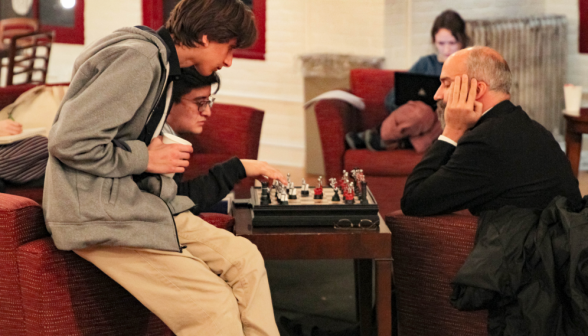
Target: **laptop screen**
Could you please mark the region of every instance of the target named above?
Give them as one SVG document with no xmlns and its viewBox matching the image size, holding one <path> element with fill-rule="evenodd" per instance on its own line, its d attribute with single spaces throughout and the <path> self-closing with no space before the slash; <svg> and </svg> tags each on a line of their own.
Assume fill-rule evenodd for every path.
<svg viewBox="0 0 588 336">
<path fill-rule="evenodd" d="M 440 85 L 441 84 L 438 76 L 434 76 L 402 72 L 395 72 L 395 92 L 396 96 L 395 101 L 397 106 L 401 106 L 409 101 L 422 101 L 433 108 L 435 111 L 436 107 L 436 103 L 434 96 Z"/>
</svg>

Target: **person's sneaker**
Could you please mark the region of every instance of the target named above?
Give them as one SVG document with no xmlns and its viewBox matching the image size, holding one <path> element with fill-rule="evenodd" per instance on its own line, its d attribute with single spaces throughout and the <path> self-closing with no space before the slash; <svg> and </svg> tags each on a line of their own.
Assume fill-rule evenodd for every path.
<svg viewBox="0 0 588 336">
<path fill-rule="evenodd" d="M 348 132 L 345 136 L 345 141 L 349 148 L 354 149 L 362 149 L 366 148 L 366 143 L 364 139 L 365 132 L 358 132 L 360 133 L 352 132 Z"/>
<path fill-rule="evenodd" d="M 385 146 L 382 142 L 378 131 L 374 129 L 370 129 L 366 131 L 365 132 L 365 143 L 367 148 L 372 151 L 380 151 L 385 150 Z"/>
</svg>

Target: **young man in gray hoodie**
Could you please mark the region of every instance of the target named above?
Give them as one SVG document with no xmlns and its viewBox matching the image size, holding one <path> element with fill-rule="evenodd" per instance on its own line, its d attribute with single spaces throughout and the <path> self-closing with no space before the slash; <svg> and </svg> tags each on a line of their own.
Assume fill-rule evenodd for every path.
<svg viewBox="0 0 588 336">
<path fill-rule="evenodd" d="M 43 205 L 47 226 L 57 247 L 63 250 L 71 250 L 95 265 L 125 288 L 166 323 L 176 335 L 278 335 L 273 313 L 268 282 L 263 260 L 256 247 L 247 240 L 210 225 L 188 211 L 195 204 L 189 197 L 177 195 L 177 181 L 162 174 L 185 172 L 192 146 L 163 144 L 160 137 L 171 103 L 173 84 L 181 75 L 180 67 L 193 67 L 205 77 L 231 64 L 233 49 L 250 46 L 257 37 L 252 12 L 239 0 L 181 0 L 173 11 L 165 27 L 156 32 L 144 27 L 120 29 L 86 48 L 75 62 L 72 80 L 49 135 L 49 160 L 46 172 Z M 283 179 L 281 174 L 267 165 L 255 165 L 246 170 L 247 175 Z"/>
</svg>

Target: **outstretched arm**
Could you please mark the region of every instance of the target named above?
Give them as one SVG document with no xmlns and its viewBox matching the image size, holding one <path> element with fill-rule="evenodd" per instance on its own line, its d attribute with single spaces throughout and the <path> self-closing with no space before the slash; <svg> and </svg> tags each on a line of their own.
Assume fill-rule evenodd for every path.
<svg viewBox="0 0 588 336">
<path fill-rule="evenodd" d="M 178 195 L 188 196 L 195 204 L 191 211 L 197 214 L 209 208 L 220 201 L 233 189 L 234 185 L 246 177 L 260 178 L 263 180 L 270 180 L 277 179 L 284 183 L 288 183 L 279 171 L 264 162 L 255 160 L 240 160 L 234 156 L 234 158 L 216 165 L 209 170 L 208 174 L 200 176 L 189 181 L 183 182 L 178 186 Z"/>
</svg>

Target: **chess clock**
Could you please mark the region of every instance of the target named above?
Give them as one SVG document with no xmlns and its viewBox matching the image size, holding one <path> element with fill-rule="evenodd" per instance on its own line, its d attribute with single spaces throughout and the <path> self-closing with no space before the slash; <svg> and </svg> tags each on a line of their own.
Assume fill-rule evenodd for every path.
<svg viewBox="0 0 588 336">
<path fill-rule="evenodd" d="M 33 3 L 33 0 L 11 0 L 12 6 L 13 9 L 15 13 L 22 16 L 26 16 L 30 11 Z"/>
</svg>

